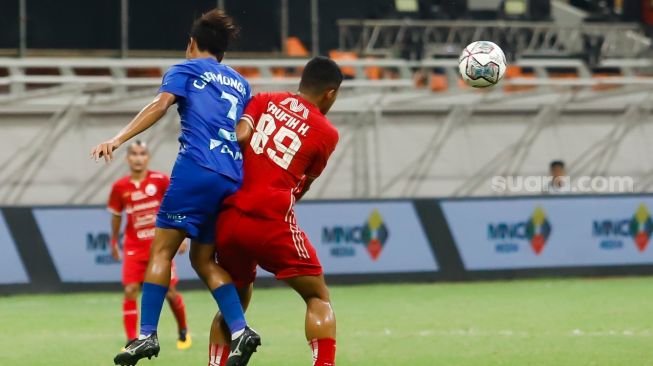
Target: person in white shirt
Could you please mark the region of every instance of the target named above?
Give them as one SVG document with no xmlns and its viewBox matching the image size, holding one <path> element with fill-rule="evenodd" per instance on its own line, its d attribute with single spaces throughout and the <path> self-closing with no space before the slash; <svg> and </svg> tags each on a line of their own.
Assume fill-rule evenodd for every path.
<svg viewBox="0 0 653 366">
<path fill-rule="evenodd" d="M 566 194 L 571 192 L 571 178 L 566 174 L 565 165 L 563 161 L 559 160 L 555 160 L 550 163 L 550 172 L 551 180 L 547 182 L 544 193 L 553 194 Z"/>
</svg>

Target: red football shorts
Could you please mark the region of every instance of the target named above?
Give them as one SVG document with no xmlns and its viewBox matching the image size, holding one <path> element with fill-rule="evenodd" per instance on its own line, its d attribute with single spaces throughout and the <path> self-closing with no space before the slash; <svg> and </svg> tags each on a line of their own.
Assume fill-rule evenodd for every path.
<svg viewBox="0 0 653 366">
<path fill-rule="evenodd" d="M 122 284 L 125 285 L 135 283 L 143 283 L 149 259 L 148 257 L 140 255 L 132 255 L 132 256 L 125 254 L 123 259 L 122 274 Z M 175 286 L 178 282 L 178 277 L 175 262 L 172 261 L 170 286 Z"/>
<path fill-rule="evenodd" d="M 265 219 L 249 216 L 234 208 L 228 208 L 220 213 L 217 224 L 216 241 L 216 252 L 219 264 L 231 275 L 236 287 L 243 287 L 254 282 L 257 264 L 265 270 L 274 274 L 278 280 L 301 276 L 314 276 L 321 275 L 323 271 L 314 248 L 303 231 L 298 228 L 295 222 L 294 214 L 291 214 L 288 221 Z"/>
</svg>

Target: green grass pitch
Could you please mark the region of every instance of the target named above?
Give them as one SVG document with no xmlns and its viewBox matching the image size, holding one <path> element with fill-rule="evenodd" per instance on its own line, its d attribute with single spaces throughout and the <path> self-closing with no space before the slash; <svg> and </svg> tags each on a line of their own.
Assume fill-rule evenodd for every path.
<svg viewBox="0 0 653 366">
<path fill-rule="evenodd" d="M 556 366 L 569 365 L 653 365 L 653 278 L 604 279 L 546 280 L 452 284 L 351 286 L 332 288 L 332 296 L 338 319 L 338 366 L 421 365 L 425 366 L 546 365 Z M 15 296 L 0 298 L 0 365 L 67 365 L 111 365 L 113 356 L 123 343 L 121 316 L 121 293 L 89 293 L 80 294 Z M 263 336 L 263 345 L 249 364 L 253 366 L 307 366 L 311 364 L 310 352 L 303 335 L 304 304 L 294 293 L 284 288 L 256 290 L 249 313 L 249 321 Z M 189 320 L 194 340 L 194 347 L 186 352 L 175 349 L 175 326 L 169 308 L 165 308 L 159 330 L 162 348 L 159 358 L 152 361 L 142 360 L 138 365 L 206 365 L 209 322 L 215 307 L 208 291 L 185 292 Z"/>
</svg>

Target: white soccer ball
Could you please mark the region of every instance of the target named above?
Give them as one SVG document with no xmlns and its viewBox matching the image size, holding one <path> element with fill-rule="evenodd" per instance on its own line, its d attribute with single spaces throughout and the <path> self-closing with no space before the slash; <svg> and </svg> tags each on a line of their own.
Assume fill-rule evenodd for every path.
<svg viewBox="0 0 653 366">
<path fill-rule="evenodd" d="M 478 41 L 470 44 L 463 50 L 459 58 L 459 70 L 463 80 L 470 86 L 477 88 L 489 87 L 497 84 L 502 78 L 506 70 L 506 58 L 501 48 L 494 43 L 489 41 Z"/>
</svg>

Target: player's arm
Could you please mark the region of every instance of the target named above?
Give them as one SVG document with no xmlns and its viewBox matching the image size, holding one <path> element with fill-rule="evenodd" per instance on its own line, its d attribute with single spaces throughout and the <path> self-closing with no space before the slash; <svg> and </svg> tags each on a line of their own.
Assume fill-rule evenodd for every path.
<svg viewBox="0 0 653 366">
<path fill-rule="evenodd" d="M 308 168 L 306 172 L 305 180 L 300 191 L 295 196 L 298 202 L 308 192 L 314 182 L 321 174 L 325 168 L 329 159 L 336 147 L 339 137 L 335 130 L 332 135 L 324 141 L 323 149 L 315 156 L 313 162 Z"/>
<path fill-rule="evenodd" d="M 112 214 L 111 217 L 111 253 L 114 259 L 118 261 L 121 259 L 120 252 L 118 246 L 119 237 L 121 224 L 122 220 L 122 215 Z"/>
<path fill-rule="evenodd" d="M 113 151 L 133 137 L 139 134 L 153 125 L 164 116 L 167 111 L 176 101 L 177 97 L 173 94 L 166 92 L 161 92 L 155 97 L 153 101 L 143 108 L 130 123 L 126 126 L 113 138 L 98 145 L 91 150 L 91 155 L 96 161 L 103 157 L 108 164 L 113 159 Z"/>
<path fill-rule="evenodd" d="M 112 187 L 107 204 L 107 208 L 111 215 L 111 252 L 112 256 L 116 261 L 120 260 L 120 254 L 118 244 L 122 218 L 122 211 L 124 210 L 123 191 L 117 181 Z"/>
<path fill-rule="evenodd" d="M 255 121 L 259 119 L 264 110 L 264 109 L 267 104 L 267 94 L 258 94 L 250 99 L 236 127 L 236 133 L 238 142 L 242 150 L 244 151 L 251 138 L 255 128 Z"/>
<path fill-rule="evenodd" d="M 253 133 L 253 124 L 249 119 L 245 118 L 241 118 L 239 122 L 236 127 L 237 140 L 242 150 L 246 150 L 245 149 L 250 140 Z"/>
<path fill-rule="evenodd" d="M 309 177 L 307 176 L 302 188 L 301 192 L 299 192 L 296 196 L 296 200 L 298 201 L 302 199 L 304 195 L 308 192 L 312 184 L 317 178 L 318 177 Z"/>
</svg>

